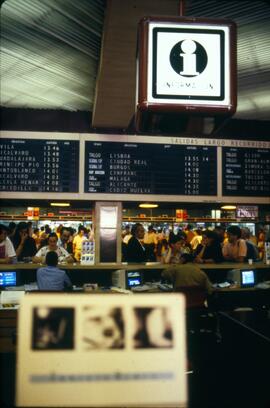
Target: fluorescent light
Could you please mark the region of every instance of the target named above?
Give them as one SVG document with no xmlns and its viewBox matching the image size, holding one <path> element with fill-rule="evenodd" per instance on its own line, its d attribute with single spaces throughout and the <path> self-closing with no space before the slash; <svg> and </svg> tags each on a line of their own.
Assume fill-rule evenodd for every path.
<svg viewBox="0 0 270 408">
<path fill-rule="evenodd" d="M 150 203 L 142 203 L 138 205 L 140 206 L 138 207 L 143 208 L 149 208 L 149 209 L 153 208 L 157 208 L 158 206 L 158 204 Z"/>
<path fill-rule="evenodd" d="M 50 203 L 51 206 L 60 207 L 69 207 L 70 205 L 70 203 L 60 202 L 55 202 Z"/>
<path fill-rule="evenodd" d="M 223 210 L 235 210 L 236 208 L 236 206 L 234 205 L 225 205 L 220 208 Z"/>
</svg>

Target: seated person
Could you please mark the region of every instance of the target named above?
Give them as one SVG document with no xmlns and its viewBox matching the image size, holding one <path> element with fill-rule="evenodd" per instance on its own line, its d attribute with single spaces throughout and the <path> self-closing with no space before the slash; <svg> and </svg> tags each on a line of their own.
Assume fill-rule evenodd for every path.
<svg viewBox="0 0 270 408">
<path fill-rule="evenodd" d="M 202 288 L 206 294 L 211 294 L 213 290 L 211 283 L 204 271 L 201 270 L 198 266 L 191 263 L 187 263 L 183 264 L 178 264 L 172 265 L 162 271 L 162 277 L 172 282 L 174 290 L 175 291 L 183 287 L 189 287 L 193 286 Z"/>
<path fill-rule="evenodd" d="M 70 263 L 74 262 L 74 260 L 72 256 L 62 247 L 57 246 L 57 244 L 58 238 L 56 233 L 51 233 L 48 238 L 48 245 L 45 246 L 39 249 L 39 250 L 36 254 L 32 259 L 34 263 L 44 263 L 47 252 L 52 251 L 56 252 L 58 256 L 59 262 L 66 262 Z"/>
<path fill-rule="evenodd" d="M 182 258 L 183 255 L 190 254 L 191 251 L 189 246 L 187 245 L 186 240 L 186 235 L 184 234 L 179 234 L 177 235 L 171 234 L 169 242 L 169 247 L 167 252 L 164 257 L 164 263 L 171 263 L 176 264 L 185 262 Z"/>
<path fill-rule="evenodd" d="M 134 224 L 131 230 L 132 237 L 129 239 L 126 250 L 126 256 L 127 262 L 132 262 L 137 263 L 146 262 L 147 260 L 147 255 L 146 250 L 143 244 L 144 232 L 144 228 L 142 224 L 138 223 L 137 223 L 135 224 Z"/>
<path fill-rule="evenodd" d="M 213 231 L 209 230 L 207 230 L 202 234 L 204 234 L 204 238 L 202 248 L 195 258 L 194 261 L 196 263 L 215 263 L 222 262 L 223 260 L 222 252 L 221 248 L 220 241 L 217 234 Z"/>
<path fill-rule="evenodd" d="M 6 264 L 11 263 L 16 260 L 16 254 L 12 243 L 8 237 L 7 238 L 8 228 L 1 224 L 0 225 L 0 263 L 2 264 Z"/>
<path fill-rule="evenodd" d="M 244 239 L 241 239 L 241 229 L 237 226 L 233 225 L 228 227 L 227 232 L 228 238 L 228 242 L 227 242 L 223 245 L 222 250 L 223 256 L 225 261 L 244 262 L 247 254 L 247 247 L 246 243 Z"/>
<path fill-rule="evenodd" d="M 57 267 L 58 257 L 57 253 L 53 251 L 49 251 L 46 255 L 45 260 L 47 266 L 37 269 L 37 279 L 38 289 L 41 290 L 61 291 L 67 288 L 71 288 L 72 286 L 71 282 L 65 271 L 62 270 Z"/>
<path fill-rule="evenodd" d="M 30 236 L 29 231 L 29 225 L 25 222 L 21 222 L 17 225 L 14 236 L 12 237 L 12 241 L 14 248 L 16 252 L 18 262 L 19 261 L 30 261 L 33 256 L 35 255 L 37 250 L 35 240 Z"/>
</svg>

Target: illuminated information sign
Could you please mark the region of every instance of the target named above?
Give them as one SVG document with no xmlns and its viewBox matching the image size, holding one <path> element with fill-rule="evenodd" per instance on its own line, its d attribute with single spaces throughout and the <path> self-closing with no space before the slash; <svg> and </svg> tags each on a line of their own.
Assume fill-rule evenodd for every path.
<svg viewBox="0 0 270 408">
<path fill-rule="evenodd" d="M 251 148 L 247 149 L 235 148 L 222 148 L 223 176 L 223 196 L 247 196 L 270 197 L 270 149 Z"/>
<path fill-rule="evenodd" d="M 171 145 L 167 144 L 132 143 L 114 142 L 92 142 L 86 141 L 85 148 L 85 193 L 155 194 L 174 195 L 217 195 L 217 147 Z"/>
<path fill-rule="evenodd" d="M 79 141 L 21 139 L 0 139 L 0 191 L 31 192 L 78 192 L 79 178 Z"/>
</svg>

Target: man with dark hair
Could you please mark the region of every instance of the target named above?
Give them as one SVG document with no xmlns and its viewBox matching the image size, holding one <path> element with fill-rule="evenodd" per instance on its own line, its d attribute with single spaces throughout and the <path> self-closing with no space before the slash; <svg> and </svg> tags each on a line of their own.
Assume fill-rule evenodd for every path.
<svg viewBox="0 0 270 408">
<path fill-rule="evenodd" d="M 69 254 L 73 254 L 73 247 L 72 243 L 70 239 L 71 237 L 71 233 L 70 229 L 66 227 L 62 227 L 61 231 L 60 232 L 60 236 L 57 243 L 58 246 L 63 248 L 66 249 Z"/>
<path fill-rule="evenodd" d="M 127 262 L 132 262 L 137 263 L 146 262 L 147 260 L 147 256 L 145 248 L 143 244 L 144 235 L 145 231 L 143 225 L 139 223 L 137 223 L 132 226 L 131 232 L 132 236 L 128 242 L 127 247 Z"/>
<path fill-rule="evenodd" d="M 16 223 L 12 221 L 11 221 L 8 226 L 8 236 L 11 240 L 11 237 L 13 237 L 15 233 L 16 227 Z"/>
<path fill-rule="evenodd" d="M 45 261 L 47 266 L 37 269 L 37 282 L 39 290 L 58 291 L 62 291 L 66 288 L 71 288 L 72 284 L 70 280 L 65 271 L 62 270 L 57 267 L 58 257 L 57 253 L 53 251 L 49 251 L 46 255 Z"/>
<path fill-rule="evenodd" d="M 223 246 L 222 250 L 223 256 L 225 261 L 244 262 L 247 254 L 247 246 L 244 239 L 241 239 L 241 230 L 238 226 L 234 225 L 228 227 L 227 232 L 228 238 L 228 242 Z"/>
</svg>

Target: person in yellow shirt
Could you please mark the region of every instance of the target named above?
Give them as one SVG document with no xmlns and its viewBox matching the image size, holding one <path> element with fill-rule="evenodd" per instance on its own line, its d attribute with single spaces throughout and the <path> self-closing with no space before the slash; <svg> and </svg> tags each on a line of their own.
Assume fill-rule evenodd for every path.
<svg viewBox="0 0 270 408">
<path fill-rule="evenodd" d="M 78 232 L 76 236 L 74 237 L 73 242 L 73 250 L 74 258 L 79 262 L 81 258 L 82 244 L 83 241 L 86 240 L 85 233 L 85 229 L 83 225 L 80 225 L 78 229 Z"/>
</svg>

